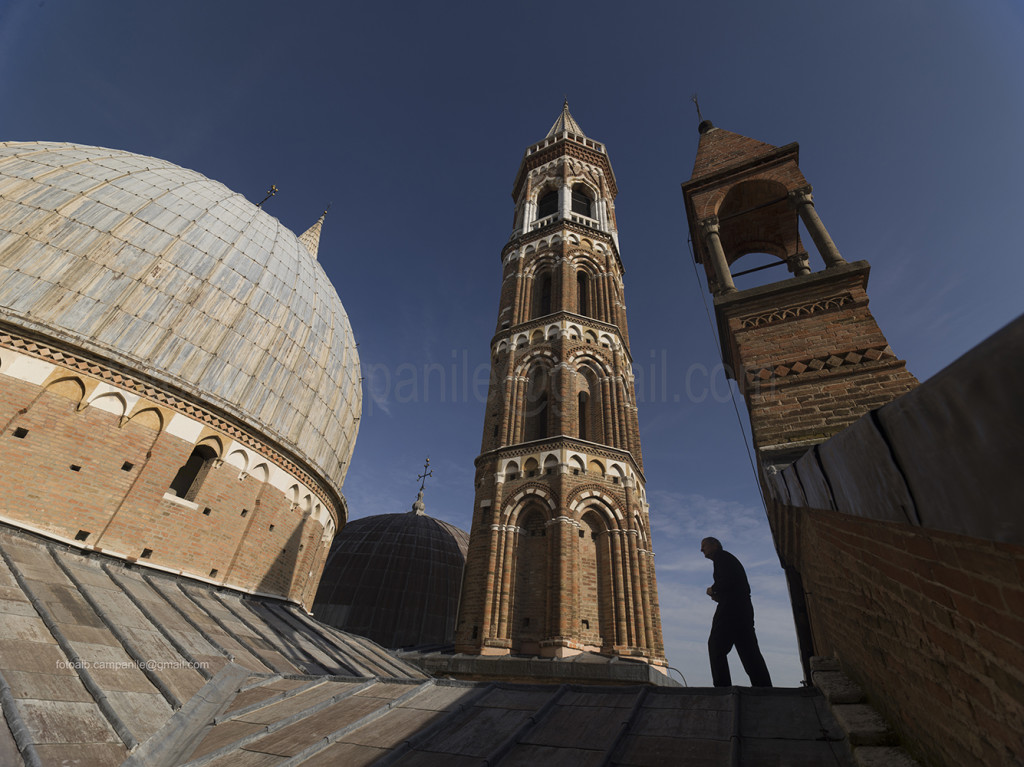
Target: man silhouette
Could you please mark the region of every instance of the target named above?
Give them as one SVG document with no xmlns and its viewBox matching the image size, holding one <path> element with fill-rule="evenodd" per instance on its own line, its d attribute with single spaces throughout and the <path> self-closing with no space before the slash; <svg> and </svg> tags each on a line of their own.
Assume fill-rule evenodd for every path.
<svg viewBox="0 0 1024 767">
<path fill-rule="evenodd" d="M 731 676 L 727 656 L 734 646 L 753 687 L 772 687 L 771 679 L 756 638 L 749 583 L 742 565 L 736 557 L 724 550 L 717 539 L 709 537 L 701 541 L 701 552 L 714 563 L 714 583 L 706 592 L 718 605 L 714 616 L 708 644 L 713 683 L 715 687 L 731 686 Z"/>
</svg>

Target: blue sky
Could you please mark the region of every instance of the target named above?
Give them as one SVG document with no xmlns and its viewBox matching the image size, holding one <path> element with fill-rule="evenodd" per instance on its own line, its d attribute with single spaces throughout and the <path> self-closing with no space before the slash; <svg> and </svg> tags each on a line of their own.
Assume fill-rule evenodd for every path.
<svg viewBox="0 0 1024 767">
<path fill-rule="evenodd" d="M 512 183 L 525 147 L 545 136 L 566 97 L 584 132 L 607 145 L 620 192 L 616 203 L 663 623 L 670 663 L 693 685 L 710 683 L 705 644 L 714 605 L 705 596 L 711 565 L 698 554 L 700 537 L 714 534 L 744 562 L 751 577 L 759 636 L 776 684 L 796 685 L 800 676 L 787 595 L 705 309 L 706 287 L 692 266 L 679 184 L 689 179 L 698 137 L 691 93 L 715 125 L 775 145 L 799 141 L 803 173 L 814 187 L 817 210 L 846 259 L 871 261 L 870 306 L 894 350 L 921 380 L 928 377 L 1022 312 L 1024 269 L 1019 236 L 1024 172 L 1024 5 L 1003 0 L 868 0 L 864 2 L 572 3 L 127 2 L 55 0 L 0 3 L 0 139 L 73 141 L 151 154 L 201 172 L 258 202 L 272 183 L 281 190 L 265 209 L 299 233 L 331 202 L 320 257 L 352 320 L 367 381 L 360 433 L 345 489 L 353 517 L 408 510 L 427 454 L 435 471 L 426 488 L 427 512 L 468 530 L 473 497 L 473 461 L 480 449 L 484 390 L 472 383 L 486 368 L 500 285 L 500 252 L 512 229 Z"/>
</svg>

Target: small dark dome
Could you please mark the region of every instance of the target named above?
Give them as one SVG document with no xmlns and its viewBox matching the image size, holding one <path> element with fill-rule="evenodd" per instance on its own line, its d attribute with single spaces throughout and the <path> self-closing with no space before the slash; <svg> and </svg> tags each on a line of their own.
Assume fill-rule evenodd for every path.
<svg viewBox="0 0 1024 767">
<path fill-rule="evenodd" d="M 372 516 L 349 521 L 334 539 L 314 603 L 313 613 L 318 620 L 346 631 L 367 637 L 388 648 L 410 647 L 452 643 L 468 542 L 467 533 L 449 524 L 426 515 L 414 508 L 413 512 Z"/>
</svg>

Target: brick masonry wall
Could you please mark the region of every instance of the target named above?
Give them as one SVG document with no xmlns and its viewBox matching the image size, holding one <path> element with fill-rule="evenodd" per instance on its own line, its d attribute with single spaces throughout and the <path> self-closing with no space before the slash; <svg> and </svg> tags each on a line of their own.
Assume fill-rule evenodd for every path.
<svg viewBox="0 0 1024 767">
<path fill-rule="evenodd" d="M 1024 547 L 826 511 L 777 506 L 774 515 L 796 516 L 800 535 L 800 551 L 789 553 L 803 580 L 817 654 L 837 656 L 844 670 L 867 691 L 871 700 L 896 727 L 906 744 L 929 764 L 952 766 L 1020 764 L 1024 749 Z"/>
<path fill-rule="evenodd" d="M 808 276 L 717 298 L 715 303 L 723 338 L 725 357 L 747 401 L 757 448 L 826 439 L 867 412 L 915 388 L 917 381 L 896 357 L 870 312 L 866 291 L 868 265 L 863 261 Z"/>
<path fill-rule="evenodd" d="M 312 607 L 308 580 L 319 580 L 324 551 L 329 544 L 320 521 L 294 506 L 281 490 L 221 460 L 210 469 L 192 503 L 167 497 L 172 479 L 191 454 L 195 444 L 164 430 L 156 417 L 127 420 L 95 406 L 79 407 L 88 379 L 65 377 L 45 388 L 0 374 L 0 455 L 2 502 L 0 513 L 11 522 L 138 562 L 174 570 L 241 589 L 284 596 Z"/>
<path fill-rule="evenodd" d="M 815 654 L 834 654 L 925 762 L 946 767 L 1014 765 L 1024 760 L 1024 519 L 1021 515 L 1024 405 L 1018 387 L 1024 372 L 1024 321 L 1022 317 L 907 394 L 869 413 L 780 472 L 765 472 L 764 483 L 775 544 L 785 568 L 799 575 L 804 588 Z"/>
</svg>

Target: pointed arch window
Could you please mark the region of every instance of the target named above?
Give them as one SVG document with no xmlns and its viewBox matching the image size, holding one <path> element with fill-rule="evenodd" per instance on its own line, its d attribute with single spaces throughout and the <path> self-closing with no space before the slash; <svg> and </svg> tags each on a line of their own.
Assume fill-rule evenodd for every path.
<svg viewBox="0 0 1024 767">
<path fill-rule="evenodd" d="M 592 201 L 588 193 L 587 187 L 582 184 L 577 184 L 573 186 L 571 193 L 571 202 L 572 212 L 581 215 L 588 217 L 592 217 Z"/>
<path fill-rule="evenodd" d="M 577 309 L 579 314 L 586 316 L 590 316 L 590 309 L 588 291 L 589 293 L 589 278 L 585 271 L 581 270 L 577 272 L 576 284 L 577 282 Z"/>
<path fill-rule="evenodd" d="M 537 218 L 541 219 L 554 214 L 558 213 L 558 194 L 557 190 L 552 190 L 539 197 L 538 201 Z"/>
<path fill-rule="evenodd" d="M 534 308 L 533 317 L 539 317 L 547 315 L 552 312 L 552 274 L 550 269 L 544 269 L 536 277 L 534 289 L 535 293 L 534 298 Z"/>
<path fill-rule="evenodd" d="M 548 436 L 549 429 L 550 413 L 548 387 L 549 380 L 548 371 L 544 368 L 539 366 L 531 369 L 528 379 L 526 395 L 524 419 L 524 441 L 543 439 Z"/>
<path fill-rule="evenodd" d="M 577 387 L 578 385 L 577 404 L 578 438 L 593 442 L 603 443 L 604 439 L 604 428 L 602 412 L 600 379 L 595 370 L 588 365 L 584 365 L 578 370 Z"/>
<path fill-rule="evenodd" d="M 178 471 L 170 484 L 169 491 L 180 498 L 190 501 L 194 500 L 218 456 L 212 448 L 206 445 L 200 445 L 193 450 L 186 462 Z"/>
</svg>

